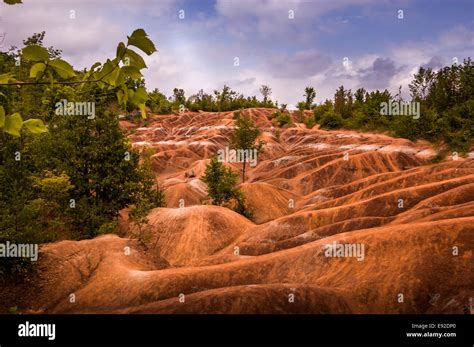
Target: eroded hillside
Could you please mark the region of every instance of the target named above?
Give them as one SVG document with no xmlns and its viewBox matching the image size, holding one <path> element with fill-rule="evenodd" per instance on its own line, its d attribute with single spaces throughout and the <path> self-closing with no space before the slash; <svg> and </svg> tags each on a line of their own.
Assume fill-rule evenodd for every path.
<svg viewBox="0 0 474 347">
<path fill-rule="evenodd" d="M 122 125 L 136 147 L 151 146 L 156 152 L 152 158 L 154 171 L 166 194 L 167 208 L 153 209 L 149 216 L 151 239 L 144 245 L 133 239 L 125 210 L 121 215 L 122 237 L 109 235 L 83 241 L 64 241 L 43 246 L 38 270 L 39 286 L 25 309 L 50 313 L 463 313 L 474 295 L 473 251 L 474 241 L 474 159 L 461 158 L 430 165 L 428 159 L 435 154 L 429 144 L 364 133 L 310 129 L 301 124 L 276 131 L 268 117 L 273 110 L 265 109 L 245 110 L 262 129 L 262 139 L 267 142 L 255 168 L 249 168 L 246 181 L 241 187 L 254 216 L 250 220 L 225 207 L 203 205 L 206 195 L 206 186 L 200 179 L 209 156 L 227 145 L 233 129 L 232 113 L 186 113 L 182 115 L 152 116 L 145 128 L 123 121 Z M 364 257 L 328 257 L 325 253 L 327 244 L 363 244 Z M 241 164 L 228 164 L 239 170 Z"/>
</svg>

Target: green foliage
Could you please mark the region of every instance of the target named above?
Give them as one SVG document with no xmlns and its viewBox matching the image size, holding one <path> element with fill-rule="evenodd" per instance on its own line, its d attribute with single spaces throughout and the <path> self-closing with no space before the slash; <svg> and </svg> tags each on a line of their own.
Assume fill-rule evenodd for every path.
<svg viewBox="0 0 474 347">
<path fill-rule="evenodd" d="M 154 89 L 153 91 L 148 94 L 148 99 L 146 103 L 146 106 L 150 107 L 150 108 L 153 113 L 162 114 L 167 114 L 171 113 L 171 109 L 172 105 L 168 100 L 166 96 L 157 89 Z"/>
<path fill-rule="evenodd" d="M 344 121 L 340 114 L 333 110 L 329 110 L 322 115 L 319 121 L 321 127 L 331 129 L 343 127 Z"/>
<path fill-rule="evenodd" d="M 149 39 L 147 34 L 146 33 L 143 29 L 136 29 L 128 39 L 128 45 L 130 45 L 134 46 L 138 48 L 148 55 L 150 55 L 155 52 L 157 51 L 153 42 Z"/>
<path fill-rule="evenodd" d="M 156 90 L 149 93 L 146 105 L 150 107 L 152 112 L 160 114 L 168 114 L 175 110 L 179 110 L 181 105 L 191 111 L 221 112 L 230 111 L 234 111 L 247 108 L 259 107 L 274 108 L 276 104 L 272 102 L 269 98 L 271 91 L 269 86 L 262 86 L 269 89 L 264 91 L 267 96 L 263 101 L 259 101 L 255 96 L 251 97 L 247 97 L 234 91 L 229 86 L 225 86 L 219 91 L 215 90 L 213 95 L 206 93 L 201 89 L 197 93 L 186 98 L 184 89 L 178 88 L 174 88 L 172 97 L 168 98 L 163 93 Z"/>
<path fill-rule="evenodd" d="M 280 141 L 281 135 L 281 131 L 280 129 L 276 129 L 275 132 L 275 137 L 277 141 Z"/>
<path fill-rule="evenodd" d="M 418 118 L 412 115 L 381 115 L 381 104 L 393 101 L 402 101 L 401 88 L 395 98 L 386 90 L 368 92 L 360 87 L 353 95 L 342 86 L 335 92 L 334 103 L 328 101 L 314 108 L 314 119 L 324 128 L 345 128 L 388 132 L 394 136 L 407 138 L 411 140 L 423 139 L 446 146 L 450 149 L 461 152 L 467 152 L 473 144 L 474 122 L 474 66 L 470 58 L 459 64 L 455 64 L 443 68 L 436 72 L 421 67 L 409 85 L 412 101 L 420 104 L 420 114 Z"/>
<path fill-rule="evenodd" d="M 252 213 L 247 208 L 245 204 L 245 197 L 242 191 L 236 188 L 237 182 L 237 174 L 233 172 L 231 168 L 225 166 L 218 160 L 217 156 L 210 157 L 210 162 L 206 165 L 205 174 L 201 178 L 202 181 L 207 184 L 207 191 L 213 205 L 216 205 L 230 207 L 233 203 L 235 211 L 249 218 L 252 218 Z"/>
<path fill-rule="evenodd" d="M 263 103 L 266 104 L 269 100 L 269 96 L 270 96 L 272 92 L 271 88 L 267 85 L 262 85 L 259 90 L 263 97 Z"/>
<path fill-rule="evenodd" d="M 23 59 L 35 62 L 39 62 L 37 61 L 43 62 L 47 61 L 49 59 L 49 55 L 47 49 L 39 45 L 33 45 L 35 44 L 25 47 L 22 51 L 22 55 Z"/>
<path fill-rule="evenodd" d="M 234 191 L 235 193 L 235 198 L 236 202 L 234 210 L 235 211 L 249 219 L 252 219 L 254 214 L 253 215 L 253 211 L 248 208 L 245 203 L 246 199 L 245 194 L 240 190 L 238 189 Z"/>
<path fill-rule="evenodd" d="M 24 40 L 25 48 L 0 54 L 0 156 L 0 242 L 8 241 L 19 243 L 43 243 L 67 238 L 80 239 L 115 231 L 118 211 L 126 206 L 161 206 L 165 200 L 162 192 L 154 187 L 155 181 L 150 175 L 149 159 L 142 161 L 120 129 L 116 114 L 110 111 L 116 97 L 122 106 L 131 105 L 140 109 L 143 114 L 148 97 L 140 71 L 145 65 L 142 57 L 122 43 L 117 46 L 117 56 L 103 64 L 95 63 L 86 71 L 75 71 L 71 65 L 61 58 L 61 50 L 43 47 L 44 31 Z M 63 116 L 55 113 L 55 105 L 63 100 L 78 102 L 90 102 L 97 106 L 95 117 L 89 118 L 82 115 Z M 142 30 L 133 32 L 129 44 L 142 50 L 148 54 L 155 50 Z M 13 270 L 20 262 L 10 262 L 6 267 Z M 15 59 L 22 56 L 21 66 L 15 66 Z M 1 271 L 5 271 L 4 261 Z"/>
<path fill-rule="evenodd" d="M 135 204 L 129 213 L 129 217 L 132 224 L 135 225 L 138 230 L 138 234 L 137 236 L 139 240 L 145 243 L 146 233 L 145 233 L 148 222 L 148 215 L 151 209 L 165 206 L 165 196 L 163 191 L 155 181 L 155 176 L 153 172 L 151 156 L 154 154 L 154 150 L 145 146 L 140 153 L 141 160 L 140 167 L 141 180 L 140 181 L 140 188 L 135 196 Z"/>
<path fill-rule="evenodd" d="M 352 104 L 353 102 L 351 90 L 345 90 L 343 86 L 342 86 L 340 87 L 339 87 L 335 94 L 334 99 L 334 111 L 338 114 L 344 119 L 346 119 L 350 117 L 352 112 Z"/>
<path fill-rule="evenodd" d="M 25 121 L 24 120 L 23 125 L 28 131 L 33 134 L 38 134 L 42 133 L 47 132 L 47 130 L 44 124 L 41 120 L 37 119 L 29 119 Z"/>
<path fill-rule="evenodd" d="M 52 67 L 54 70 L 61 78 L 66 79 L 73 77 L 77 76 L 76 75 L 71 65 L 65 61 L 61 59 L 55 59 L 48 62 L 48 66 Z"/>
<path fill-rule="evenodd" d="M 299 122 L 303 122 L 304 120 L 304 112 L 306 108 L 306 102 L 301 102 L 303 101 L 297 103 L 298 114 L 297 112 L 298 123 Z"/>
<path fill-rule="evenodd" d="M 305 95 L 304 109 L 309 110 L 311 110 L 313 106 L 313 102 L 316 96 L 316 92 L 314 88 L 312 87 L 306 87 L 304 97 Z"/>
<path fill-rule="evenodd" d="M 292 120 L 290 115 L 288 112 L 284 111 L 278 111 L 273 114 L 272 113 L 271 119 L 275 121 L 273 122 L 280 127 L 289 126 L 292 124 Z"/>
<path fill-rule="evenodd" d="M 244 150 L 244 156 L 242 166 L 242 180 L 244 183 L 245 179 L 246 163 L 247 159 L 246 154 L 254 150 L 261 152 L 263 148 L 264 143 L 262 141 L 256 142 L 261 133 L 260 128 L 254 124 L 250 117 L 244 116 L 241 111 L 234 112 L 234 117 L 236 126 L 234 131 L 231 137 L 231 148 L 237 150 Z"/>
<path fill-rule="evenodd" d="M 235 187 L 237 183 L 237 174 L 233 172 L 231 168 L 225 166 L 218 160 L 217 156 L 213 156 L 210 161 L 206 166 L 205 173 L 201 180 L 207 184 L 207 191 L 209 196 L 212 200 L 212 205 L 224 205 L 229 203 L 229 201 L 235 197 Z"/>
<path fill-rule="evenodd" d="M 313 128 L 316 123 L 314 119 L 314 117 L 313 117 L 309 116 L 311 117 L 306 117 L 303 122 L 306 126 L 309 129 Z"/>
</svg>

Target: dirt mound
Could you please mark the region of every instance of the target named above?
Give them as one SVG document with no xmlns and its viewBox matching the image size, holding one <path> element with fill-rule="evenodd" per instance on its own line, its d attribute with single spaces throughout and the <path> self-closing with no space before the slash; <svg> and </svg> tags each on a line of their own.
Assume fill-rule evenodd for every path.
<svg viewBox="0 0 474 347">
<path fill-rule="evenodd" d="M 149 222 L 148 226 L 152 231 L 152 237 L 146 242 L 173 266 L 180 266 L 189 265 L 198 260 L 215 253 L 230 244 L 253 224 L 242 216 L 228 209 L 222 207 L 208 205 L 210 206 L 196 206 L 172 209 L 154 209 L 148 216 Z"/>
</svg>

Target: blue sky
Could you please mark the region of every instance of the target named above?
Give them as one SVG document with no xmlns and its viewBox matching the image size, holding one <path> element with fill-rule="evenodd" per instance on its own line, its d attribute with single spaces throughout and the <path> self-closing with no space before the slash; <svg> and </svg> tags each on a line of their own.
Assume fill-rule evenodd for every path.
<svg viewBox="0 0 474 347">
<path fill-rule="evenodd" d="M 77 68 L 83 68 L 113 55 L 117 43 L 134 29 L 141 27 L 147 31 L 160 51 L 147 59 L 148 69 L 145 74 L 148 89 L 158 88 L 169 95 L 174 87 L 184 88 L 188 96 L 202 88 L 210 93 L 225 83 L 247 95 L 257 94 L 260 84 L 269 84 L 273 91 L 272 97 L 283 103 L 293 104 L 302 99 L 303 87 L 311 85 L 317 90 L 317 103 L 332 97 L 336 88 L 340 85 L 353 89 L 363 86 L 370 90 L 387 88 L 394 92 L 402 85 L 404 94 L 408 95 L 407 83 L 420 65 L 436 68 L 474 55 L 474 0 L 291 0 L 167 0 L 103 1 L 77 0 L 23 0 L 24 4 L 15 6 L 0 5 L 0 33 L 6 32 L 1 49 L 21 45 L 21 41 L 35 32 L 46 30 L 46 44 L 63 49 L 63 56 Z M 178 18 L 179 10 L 184 10 L 185 19 Z M 75 19 L 70 18 L 70 10 L 75 10 Z M 403 19 L 398 18 L 398 10 L 403 10 Z M 239 57 L 239 65 L 234 67 L 235 57 Z M 294 11 L 294 18 L 289 18 L 289 11 Z"/>
</svg>

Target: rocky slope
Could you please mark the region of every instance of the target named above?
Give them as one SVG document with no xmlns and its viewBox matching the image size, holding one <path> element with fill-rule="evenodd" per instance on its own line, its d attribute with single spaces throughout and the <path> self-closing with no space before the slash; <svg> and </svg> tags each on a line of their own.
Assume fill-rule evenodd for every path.
<svg viewBox="0 0 474 347">
<path fill-rule="evenodd" d="M 28 306 L 31 310 L 52 313 L 462 313 L 469 309 L 469 298 L 474 297 L 473 249 L 474 245 L 474 159 L 461 158 L 430 165 L 428 159 L 435 153 L 428 143 L 415 143 L 378 134 L 310 129 L 300 124 L 277 131 L 267 117 L 274 111 L 266 109 L 245 110 L 260 125 L 266 145 L 255 168 L 249 168 L 246 181 L 241 187 L 254 216 L 249 220 L 227 208 L 205 205 L 206 187 L 201 180 L 208 156 L 227 146 L 233 127 L 232 113 L 187 113 L 180 115 L 152 116 L 145 128 L 123 122 L 135 147 L 148 146 L 154 148 L 153 169 L 167 196 L 167 208 L 152 209 L 146 242 L 137 242 L 127 222 L 126 210 L 121 215 L 123 237 L 109 235 L 83 241 L 65 241 L 43 246 L 39 267 L 39 288 Z M 328 256 L 329 245 L 351 245 L 352 256 Z M 235 170 L 240 169 L 240 164 L 229 163 Z"/>
</svg>

